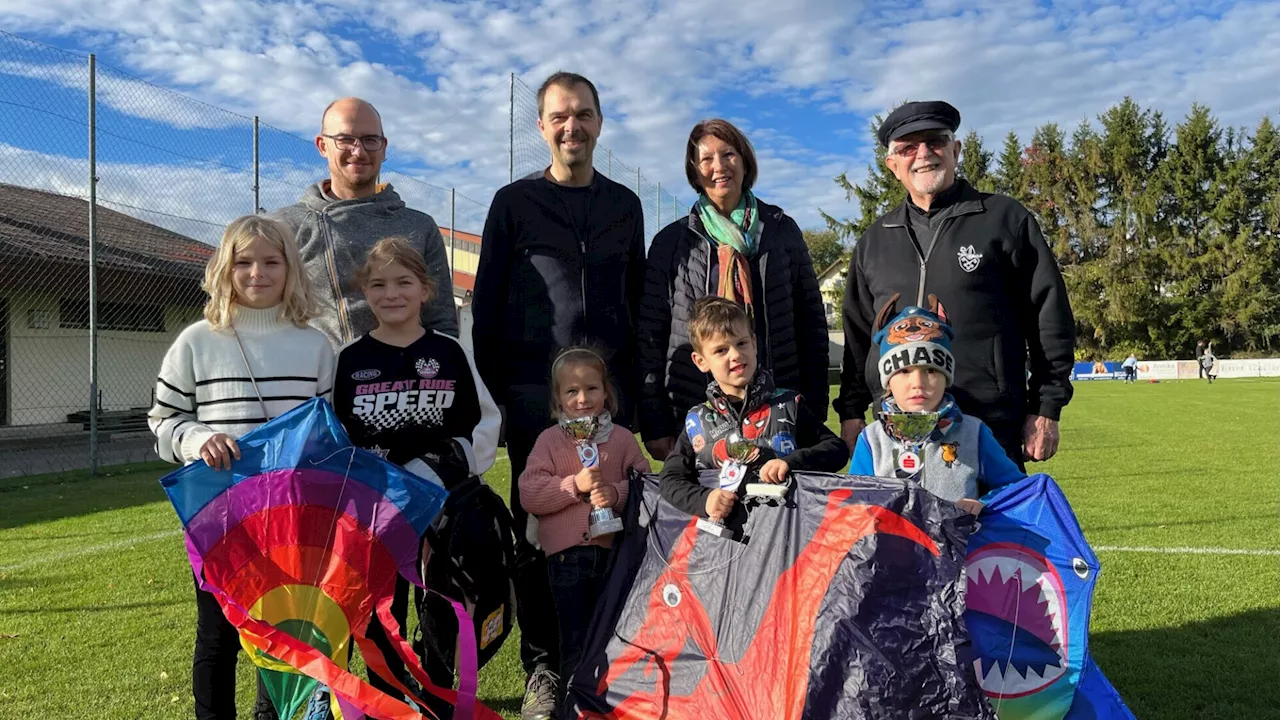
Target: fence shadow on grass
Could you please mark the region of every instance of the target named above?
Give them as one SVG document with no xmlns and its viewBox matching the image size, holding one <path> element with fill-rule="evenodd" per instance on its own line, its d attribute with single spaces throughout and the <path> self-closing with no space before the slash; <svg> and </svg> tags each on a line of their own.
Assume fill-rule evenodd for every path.
<svg viewBox="0 0 1280 720">
<path fill-rule="evenodd" d="M 1280 608 L 1270 608 L 1170 628 L 1094 633 L 1090 639 L 1090 652 L 1137 717 L 1143 720 L 1207 720 L 1274 717 L 1280 712 L 1280 640 Z"/>
<path fill-rule="evenodd" d="M 13 479 L 0 482 L 0 526 L 0 530 L 157 502 L 167 499 L 157 480 L 178 467 L 158 462 L 105 469 L 95 478 L 84 472 L 78 472 Z"/>
</svg>

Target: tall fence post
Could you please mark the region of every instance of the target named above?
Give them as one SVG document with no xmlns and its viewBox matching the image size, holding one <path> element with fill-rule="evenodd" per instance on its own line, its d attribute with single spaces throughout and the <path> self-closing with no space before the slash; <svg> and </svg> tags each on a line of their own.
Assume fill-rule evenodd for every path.
<svg viewBox="0 0 1280 720">
<path fill-rule="evenodd" d="M 89 162 L 88 235 L 88 253 L 89 363 L 90 408 L 89 447 L 91 477 L 98 474 L 98 428 L 99 414 L 98 391 L 98 354 L 97 342 L 98 328 L 96 242 L 96 187 L 98 179 L 96 175 L 96 54 L 89 54 L 88 102 L 88 158 Z"/>
<path fill-rule="evenodd" d="M 451 273 L 456 273 L 455 257 L 456 241 L 455 243 L 456 223 L 456 188 L 450 188 L 450 218 L 449 222 L 450 232 L 450 269 Z"/>
<path fill-rule="evenodd" d="M 255 115 L 253 118 L 253 214 L 261 213 L 260 196 L 259 152 L 259 116 Z"/>
<path fill-rule="evenodd" d="M 514 118 L 515 96 L 515 77 L 513 71 L 509 76 L 509 142 L 508 146 L 509 152 L 509 183 L 514 181 Z"/>
<path fill-rule="evenodd" d="M 657 212 L 657 228 L 661 229 L 663 227 L 662 222 L 662 192 L 660 180 L 657 184 L 656 194 Z"/>
</svg>

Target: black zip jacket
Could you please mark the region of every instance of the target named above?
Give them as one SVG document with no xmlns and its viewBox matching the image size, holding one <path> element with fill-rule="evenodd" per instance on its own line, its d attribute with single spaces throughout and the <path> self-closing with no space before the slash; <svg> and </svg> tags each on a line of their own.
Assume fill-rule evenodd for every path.
<svg viewBox="0 0 1280 720">
<path fill-rule="evenodd" d="M 952 392 L 959 407 L 990 425 L 999 438 L 1020 432 L 1025 415 L 1039 415 L 1057 420 L 1072 396 L 1070 373 L 1074 362 L 1075 324 L 1062 275 L 1033 215 L 1010 197 L 980 192 L 959 178 L 945 208 L 931 214 L 931 238 L 909 230 L 909 211 L 906 201 L 873 224 L 857 242 L 848 272 L 843 311 L 845 342 L 840 394 L 833 404 L 841 419 L 862 418 L 870 402 L 882 392 L 877 369 L 878 349 L 872 342 L 874 317 L 895 292 L 901 295 L 897 309 L 913 304 L 924 305 L 928 294 L 936 295 L 956 333 L 952 348 L 957 367 Z"/>
<path fill-rule="evenodd" d="M 649 250 L 639 322 L 641 387 L 641 402 L 638 427 L 646 441 L 679 435 L 686 409 L 702 401 L 710 376 L 699 371 L 692 362 L 687 320 L 695 299 L 718 292 L 718 255 L 696 213 L 691 213 L 660 230 Z M 812 415 L 825 420 L 829 391 L 827 372 L 829 362 L 827 325 L 817 278 L 803 235 L 795 221 L 777 207 L 757 201 L 763 227 L 758 252 L 750 261 L 757 319 L 756 329 L 759 367 L 770 369 L 779 385 L 797 390 Z"/>
<path fill-rule="evenodd" d="M 547 386 L 553 356 L 564 347 L 587 344 L 601 352 L 608 365 L 623 409 L 615 418 L 620 424 L 630 424 L 627 401 L 636 397 L 635 328 L 644 272 L 644 226 L 640 200 L 628 189 L 596 171 L 587 194 L 586 227 L 577 228 L 562 189 L 539 172 L 501 188 L 493 198 L 484 229 L 472 307 L 474 354 L 482 376 L 498 404 L 507 404 L 513 385 Z"/>
<path fill-rule="evenodd" d="M 666 460 L 660 475 L 660 490 L 663 498 L 682 511 L 694 516 L 706 517 L 705 502 L 712 489 L 699 483 L 699 471 L 719 470 L 727 455 L 723 448 L 725 440 L 735 432 L 758 447 L 758 454 L 748 465 L 748 475 L 738 487 L 738 497 L 744 496 L 746 484 L 757 481 L 760 468 L 770 459 L 783 458 L 788 462 L 789 471 L 839 472 L 845 469 L 850 457 L 847 445 L 810 412 L 794 390 L 776 389 L 768 371 L 759 371 L 754 378 L 743 401 L 726 396 L 714 381 L 705 388 L 706 402 L 688 409 L 683 429 L 679 434 L 673 451 Z M 745 512 L 739 502 L 725 523 L 738 527 L 745 519 Z"/>
</svg>

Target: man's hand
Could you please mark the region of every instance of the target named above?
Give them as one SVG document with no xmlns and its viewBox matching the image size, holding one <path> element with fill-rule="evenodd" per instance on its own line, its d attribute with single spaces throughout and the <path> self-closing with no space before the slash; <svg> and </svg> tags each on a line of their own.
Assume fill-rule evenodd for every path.
<svg viewBox="0 0 1280 720">
<path fill-rule="evenodd" d="M 238 461 L 242 456 L 234 439 L 223 433 L 216 433 L 201 446 L 199 454 L 209 467 L 215 470 L 230 470 L 233 458 Z"/>
<path fill-rule="evenodd" d="M 590 501 L 594 508 L 609 508 L 613 507 L 617 504 L 619 497 L 617 489 L 611 485 L 603 484 L 599 484 L 590 494 Z"/>
<path fill-rule="evenodd" d="M 645 446 L 651 457 L 658 462 L 664 462 L 673 450 L 675 443 L 675 437 L 666 437 L 644 442 Z"/>
<path fill-rule="evenodd" d="M 1058 421 L 1041 416 L 1026 416 L 1024 424 L 1024 458 L 1033 461 L 1046 461 L 1056 454 L 1059 443 L 1059 436 Z"/>
<path fill-rule="evenodd" d="M 707 497 L 705 508 L 709 519 L 716 521 L 721 521 L 728 516 L 737 500 L 736 494 L 729 491 L 717 489 L 710 492 Z"/>
<path fill-rule="evenodd" d="M 958 508 L 975 516 L 977 516 L 981 513 L 985 506 L 981 501 L 970 499 L 960 499 L 955 503 Z"/>
<path fill-rule="evenodd" d="M 841 437 L 851 451 L 855 448 L 859 436 L 866 427 L 866 423 L 863 418 L 845 420 L 841 422 L 840 431 Z"/>
<path fill-rule="evenodd" d="M 599 464 L 589 468 L 584 468 L 575 475 L 575 486 L 578 492 L 582 494 L 586 494 L 591 493 L 599 487 L 601 483 L 601 470 Z"/>
<path fill-rule="evenodd" d="M 789 464 L 784 460 L 775 458 L 766 462 L 759 472 L 759 477 L 761 481 L 765 483 L 776 484 L 784 482 L 789 471 Z"/>
</svg>

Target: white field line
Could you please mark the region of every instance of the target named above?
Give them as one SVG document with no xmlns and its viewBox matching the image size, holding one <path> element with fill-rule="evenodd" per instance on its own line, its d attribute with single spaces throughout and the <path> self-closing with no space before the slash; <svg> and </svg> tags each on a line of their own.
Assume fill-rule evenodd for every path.
<svg viewBox="0 0 1280 720">
<path fill-rule="evenodd" d="M 140 544 L 181 536 L 183 530 L 175 529 L 83 548 L 65 552 L 35 557 L 13 564 L 0 566 L 0 573 L 15 571 L 47 564 L 60 562 L 83 556 L 125 548 Z"/>
<path fill-rule="evenodd" d="M 1268 549 L 1243 549 L 1204 547 L 1159 547 L 1137 546 L 1111 546 L 1104 545 L 1093 547 L 1096 552 L 1121 552 L 1162 554 L 1173 555 L 1182 554 L 1228 556 L 1280 556 L 1280 550 Z"/>
</svg>

